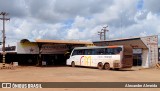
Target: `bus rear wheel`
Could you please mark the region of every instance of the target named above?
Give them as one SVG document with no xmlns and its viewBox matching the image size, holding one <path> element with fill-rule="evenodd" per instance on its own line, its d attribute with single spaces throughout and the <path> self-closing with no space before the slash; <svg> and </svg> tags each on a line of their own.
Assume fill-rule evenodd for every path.
<svg viewBox="0 0 160 91">
<path fill-rule="evenodd" d="M 74 60 L 71 64 L 71 67 L 75 67 L 75 63 Z"/>
<path fill-rule="evenodd" d="M 103 69 L 103 65 L 100 61 L 97 66 L 98 68 L 98 69 L 102 70 Z"/>
<path fill-rule="evenodd" d="M 106 70 L 110 70 L 110 64 L 109 63 L 105 63 L 104 66 L 105 71 Z"/>
</svg>

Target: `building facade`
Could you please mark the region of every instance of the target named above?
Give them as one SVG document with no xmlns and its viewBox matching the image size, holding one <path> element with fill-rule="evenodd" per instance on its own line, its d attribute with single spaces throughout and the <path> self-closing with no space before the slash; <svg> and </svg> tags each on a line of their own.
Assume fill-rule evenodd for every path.
<svg viewBox="0 0 160 91">
<path fill-rule="evenodd" d="M 88 45 L 93 44 L 92 42 L 80 41 L 76 41 L 58 40 L 38 40 L 34 42 L 30 42 L 29 40 L 25 39 L 24 39 L 19 42 L 18 41 L 16 46 L 5 47 L 6 53 L 6 58 L 5 62 L 8 63 L 14 62 L 18 62 L 18 64 L 23 65 L 34 65 L 38 64 L 39 59 L 40 60 L 44 62 L 39 62 L 41 63 L 46 62 L 48 66 L 49 65 L 65 65 L 66 63 L 66 59 L 68 58 L 69 54 L 70 53 L 66 54 L 67 52 L 71 52 L 71 50 L 75 47 L 80 47 Z M 0 50 L 0 62 L 2 62 L 2 50 Z"/>
<path fill-rule="evenodd" d="M 90 45 L 101 46 L 106 46 L 111 45 L 109 46 L 116 45 L 122 45 L 131 46 L 133 49 L 133 66 L 141 66 L 144 68 L 148 68 L 156 66 L 157 63 L 160 62 L 160 47 L 158 50 L 158 36 L 154 35 L 156 36 L 139 37 L 133 38 L 121 39 L 105 41 L 96 41 L 92 43 L 92 42 L 69 41 L 53 40 L 41 40 L 33 42 L 22 41 L 17 43 L 17 46 L 8 47 L 6 50 L 6 61 L 7 63 L 14 62 L 19 62 L 19 64 L 31 64 L 35 65 L 39 59 L 40 56 L 42 61 L 47 61 L 48 64 L 64 64 L 65 66 L 65 62 L 67 58 L 65 54 L 67 51 L 71 51 L 74 47 L 80 47 L 92 44 Z M 1 55 L 0 59 L 2 62 L 2 55 Z M 2 50 L 1 53 L 2 54 Z"/>
<path fill-rule="evenodd" d="M 155 36 L 139 37 L 134 38 L 120 39 L 116 40 L 102 41 L 97 41 L 93 42 L 96 46 L 100 46 L 115 45 L 122 45 L 131 46 L 133 49 L 133 66 L 142 66 L 143 68 L 147 68 L 154 67 L 158 62 L 158 37 L 156 34 Z"/>
</svg>

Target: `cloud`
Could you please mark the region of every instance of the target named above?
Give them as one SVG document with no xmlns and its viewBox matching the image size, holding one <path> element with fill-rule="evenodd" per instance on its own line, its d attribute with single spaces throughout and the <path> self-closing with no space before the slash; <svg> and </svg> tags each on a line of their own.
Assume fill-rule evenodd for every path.
<svg viewBox="0 0 160 91">
<path fill-rule="evenodd" d="M 84 15 L 86 16 L 90 16 L 91 14 L 98 13 L 103 11 L 105 6 L 111 4 L 112 2 L 112 0 L 108 0 L 106 3 L 106 1 L 98 0 L 94 1 L 96 0 L 80 0 L 82 1 L 76 0 L 64 0 L 66 1 L 62 0 L 57 0 L 55 3 L 55 9 L 54 7 L 55 11 L 56 11 L 60 13 L 67 14 L 75 16 L 75 15 L 84 16 Z"/>
<path fill-rule="evenodd" d="M 66 39 L 73 40 L 71 39 L 78 40 L 89 40 L 94 41 L 99 39 L 97 32 L 101 30 L 103 26 L 108 25 L 109 32 L 107 32 L 107 39 L 112 39 L 125 37 L 144 36 L 158 34 L 160 29 L 159 25 L 160 23 L 160 11 L 159 0 L 13 0 L 0 0 L 0 11 L 5 11 L 9 13 L 10 21 L 6 23 L 6 29 L 7 43 L 15 42 L 20 41 L 20 39 L 26 38 L 33 41 L 38 38 L 45 39 Z M 2 23 L 0 23 L 0 28 L 2 28 Z"/>
<path fill-rule="evenodd" d="M 160 11 L 160 4 L 159 6 L 160 1 L 158 0 L 145 0 L 144 3 L 144 9 L 147 9 L 145 10 L 150 11 L 154 13 L 159 13 Z"/>
<path fill-rule="evenodd" d="M 137 22 L 137 23 L 125 28 L 126 29 L 122 29 L 126 32 L 123 33 L 123 36 L 128 37 L 133 36 L 131 37 L 136 36 L 144 36 L 155 35 L 159 33 L 159 31 L 160 27 L 158 26 L 160 22 L 160 20 L 159 22 L 160 16 L 157 16 L 157 15 L 150 12 L 148 12 L 148 13 L 145 18 L 145 19 L 142 20 Z"/>
<path fill-rule="evenodd" d="M 105 1 L 99 0 L 80 0 L 48 0 L 24 0 L 26 6 L 28 11 L 28 15 L 33 18 L 35 18 L 39 21 L 49 23 L 54 23 L 66 21 L 70 19 L 72 19 L 76 17 L 77 16 L 81 16 L 90 17 L 94 14 L 102 12 L 105 8 L 106 5 L 110 5 L 112 2 L 112 0 Z"/>
<path fill-rule="evenodd" d="M 11 17 L 15 17 L 22 18 L 26 16 L 27 16 L 27 10 L 25 4 L 23 0 L 0 0 L 0 12 L 5 12 L 9 13 L 10 18 Z"/>
</svg>

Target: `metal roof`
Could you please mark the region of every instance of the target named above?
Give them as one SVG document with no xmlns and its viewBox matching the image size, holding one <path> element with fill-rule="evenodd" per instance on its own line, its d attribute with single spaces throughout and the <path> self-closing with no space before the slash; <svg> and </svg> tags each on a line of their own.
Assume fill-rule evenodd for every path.
<svg viewBox="0 0 160 91">
<path fill-rule="evenodd" d="M 110 40 L 106 40 L 96 41 L 93 42 L 108 42 L 119 41 L 123 41 L 132 40 L 136 40 L 141 38 L 139 37 L 133 37 L 131 38 L 123 38 Z"/>
<path fill-rule="evenodd" d="M 94 41 L 94 43 L 97 42 L 109 42 L 118 41 L 122 41 L 133 40 L 137 40 L 143 38 L 154 36 L 152 37 L 157 36 L 159 35 L 149 35 L 151 36 L 146 36 L 142 37 L 138 36 L 126 38 L 122 38 L 116 39 L 106 40 Z"/>
<path fill-rule="evenodd" d="M 142 38 L 132 38 L 130 39 L 122 39 L 118 40 L 104 41 L 100 41 L 94 42 L 95 45 L 99 46 L 110 45 L 108 46 L 115 45 L 125 45 L 132 46 L 134 48 L 148 48 L 141 39 Z"/>
<path fill-rule="evenodd" d="M 48 40 L 36 39 L 35 41 L 38 43 L 49 43 L 62 44 L 89 44 L 89 45 L 94 43 L 92 42 L 87 41 L 83 41 L 69 40 Z"/>
</svg>

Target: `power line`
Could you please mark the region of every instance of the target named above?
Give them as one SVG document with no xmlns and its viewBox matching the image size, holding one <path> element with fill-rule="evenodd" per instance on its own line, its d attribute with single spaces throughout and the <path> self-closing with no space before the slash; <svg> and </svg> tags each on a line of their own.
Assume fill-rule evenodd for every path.
<svg viewBox="0 0 160 91">
<path fill-rule="evenodd" d="M 3 45 L 2 49 L 3 53 L 3 67 L 5 67 L 5 53 L 6 55 L 5 50 L 5 37 L 6 39 L 5 32 L 5 21 L 10 20 L 10 18 L 6 18 L 4 17 L 8 15 L 9 14 L 5 12 L 1 12 L 0 15 L 4 16 L 1 18 L 0 19 L 1 20 L 3 21 L 3 32 L 2 30 L 3 36 Z"/>
</svg>

